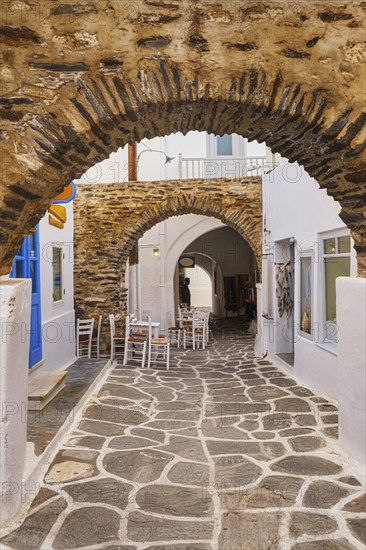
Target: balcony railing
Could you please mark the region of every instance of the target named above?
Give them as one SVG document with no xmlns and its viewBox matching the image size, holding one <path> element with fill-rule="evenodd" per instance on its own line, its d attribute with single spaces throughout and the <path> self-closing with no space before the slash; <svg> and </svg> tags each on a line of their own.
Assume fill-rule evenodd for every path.
<svg viewBox="0 0 366 550">
<path fill-rule="evenodd" d="M 275 162 L 274 154 L 271 161 L 266 156 L 248 157 L 198 157 L 185 158 L 179 153 L 179 179 L 191 179 L 195 178 L 200 179 L 225 178 L 237 178 L 249 176 L 261 176 L 273 170 L 279 164 Z"/>
</svg>

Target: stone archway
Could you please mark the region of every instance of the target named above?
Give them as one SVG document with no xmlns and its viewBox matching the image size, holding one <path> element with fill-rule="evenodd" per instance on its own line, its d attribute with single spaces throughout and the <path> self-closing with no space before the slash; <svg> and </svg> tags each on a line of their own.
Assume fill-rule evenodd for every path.
<svg viewBox="0 0 366 550">
<path fill-rule="evenodd" d="M 122 312 L 126 309 L 127 292 L 124 285 L 125 267 L 130 253 L 137 240 L 150 228 L 169 217 L 192 213 L 215 217 L 234 229 L 247 240 L 255 255 L 258 266 L 261 266 L 262 196 L 261 178 L 242 178 L 238 180 L 201 180 L 145 182 L 132 182 L 116 184 L 89 185 L 78 184 L 75 202 L 75 297 L 86 312 L 92 313 L 96 307 L 100 313 L 107 315 L 112 312 Z"/>
<path fill-rule="evenodd" d="M 212 4 L 202 0 L 184 2 L 141 0 L 128 4 L 106 0 L 81 4 L 38 2 L 9 2 L 9 9 L 4 10 L 0 33 L 3 42 L 1 116 L 2 120 L 1 145 L 4 162 L 2 167 L 1 242 L 2 273 L 9 272 L 12 259 L 23 237 L 41 218 L 54 196 L 72 179 L 125 143 L 178 131 L 203 130 L 217 134 L 236 132 L 250 139 L 265 140 L 269 146 L 291 160 L 297 160 L 342 206 L 341 217 L 352 231 L 358 256 L 360 273 L 364 273 L 366 258 L 364 214 L 366 147 L 364 131 L 366 120 L 363 101 L 366 48 L 364 41 L 364 1 L 355 0 L 351 6 L 330 4 L 328 0 L 313 3 L 303 0 L 294 3 L 271 0 Z"/>
</svg>

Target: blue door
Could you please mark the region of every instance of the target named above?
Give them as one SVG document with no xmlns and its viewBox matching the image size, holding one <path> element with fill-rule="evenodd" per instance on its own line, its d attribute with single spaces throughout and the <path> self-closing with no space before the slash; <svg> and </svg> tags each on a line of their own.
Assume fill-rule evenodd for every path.
<svg viewBox="0 0 366 550">
<path fill-rule="evenodd" d="M 39 235 L 38 225 L 35 231 L 25 238 L 17 254 L 14 259 L 10 277 L 17 278 L 30 278 L 32 282 L 31 317 L 30 328 L 30 343 L 29 366 L 30 368 L 42 359 L 42 338 L 41 315 L 40 278 L 40 258 Z"/>
</svg>

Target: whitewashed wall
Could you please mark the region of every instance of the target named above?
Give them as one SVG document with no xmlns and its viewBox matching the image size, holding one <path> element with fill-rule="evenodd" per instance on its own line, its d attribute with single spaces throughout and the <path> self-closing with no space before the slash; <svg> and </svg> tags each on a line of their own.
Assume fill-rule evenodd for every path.
<svg viewBox="0 0 366 550">
<path fill-rule="evenodd" d="M 56 370 L 67 367 L 75 358 L 74 325 L 73 266 L 73 208 L 72 203 L 64 204 L 67 214 L 67 222 L 62 230 L 49 225 L 48 214 L 40 221 L 40 248 L 41 260 L 40 264 L 41 292 L 42 337 L 42 353 L 44 362 L 41 368 L 45 370 Z M 63 298 L 58 303 L 53 301 L 52 243 L 62 246 L 63 252 L 62 276 Z"/>
<path fill-rule="evenodd" d="M 93 166 L 87 170 L 79 180 L 74 180 L 75 182 L 80 183 L 96 184 L 101 183 L 116 183 L 128 180 L 128 146 L 120 148 L 103 161 Z M 165 179 L 165 156 L 158 152 L 149 152 L 143 153 L 146 149 L 143 144 L 138 144 L 137 149 L 138 155 L 141 154 L 138 164 L 138 179 L 142 181 L 151 181 Z M 159 137 L 151 140 L 143 140 L 149 147 L 158 151 L 164 150 L 164 138 Z"/>
<path fill-rule="evenodd" d="M 263 308 L 259 316 L 260 332 L 264 341 L 260 346 L 262 350 L 267 351 L 270 358 L 275 358 L 281 336 L 280 327 L 276 328 L 273 320 L 262 317 L 263 311 L 276 320 L 275 280 L 274 258 L 271 254 L 274 242 L 292 238 L 296 239 L 294 320 L 298 327 L 300 321 L 299 304 L 299 259 L 301 251 L 314 251 L 314 290 L 313 324 L 322 325 L 323 291 L 322 281 L 320 241 L 323 232 L 346 228 L 339 216 L 340 205 L 319 188 L 318 183 L 305 172 L 303 168 L 296 164 L 289 164 L 287 160 L 281 158 L 281 165 L 265 177 L 263 188 L 266 228 L 271 230 L 265 236 L 266 244 L 264 250 L 265 254 L 269 254 L 263 263 L 263 283 L 262 296 Z M 298 335 L 295 340 L 295 361 L 294 372 L 296 377 L 311 388 L 336 399 L 339 395 L 337 368 L 337 350 L 329 346 L 323 345 L 321 336 L 312 342 Z M 356 255 L 353 250 L 351 261 L 351 274 L 356 275 Z"/>
<path fill-rule="evenodd" d="M 339 379 L 339 423 L 340 431 L 339 438 L 340 444 L 354 457 L 366 467 L 366 408 L 365 404 L 366 388 L 365 338 L 366 330 L 366 278 L 351 278 L 339 277 L 337 281 L 337 319 L 339 327 L 338 365 Z"/>
<path fill-rule="evenodd" d="M 209 284 L 206 289 L 206 293 L 210 293 L 211 312 L 214 316 L 221 317 L 224 313 L 224 294 L 223 289 L 224 287 L 222 271 L 220 265 L 207 255 L 195 252 L 194 257 L 195 255 L 196 266 L 200 267 L 205 270 L 209 277 Z M 179 292 L 179 286 L 175 289 L 176 295 L 176 301 L 178 304 Z M 186 269 L 187 276 L 189 277 L 190 269 Z M 215 287 L 215 271 L 216 273 L 216 290 Z"/>
<path fill-rule="evenodd" d="M 31 308 L 31 279 L 12 279 L 5 276 L 0 278 L 0 329 L 1 335 L 0 358 L 0 405 L 1 409 L 0 428 L 0 445 L 1 451 L 0 474 L 0 495 L 1 505 L 0 524 L 3 528 L 18 513 L 24 497 L 23 488 L 23 475 L 26 457 L 28 373 L 30 316 Z"/>
<path fill-rule="evenodd" d="M 210 269 L 210 274 L 196 264 L 195 268 L 190 268 L 185 270 L 186 276 L 190 278 L 191 305 L 195 307 L 208 307 L 212 308 L 212 273 Z"/>
<path fill-rule="evenodd" d="M 174 273 L 178 259 L 185 249 L 199 236 L 223 225 L 220 221 L 214 218 L 191 214 L 171 218 L 153 227 L 139 240 L 139 258 L 141 315 L 150 315 L 155 319 L 161 322 L 162 328 L 165 328 L 175 320 L 176 315 L 174 299 Z M 152 253 L 154 247 L 158 247 L 160 252 L 159 257 L 154 257 Z"/>
</svg>

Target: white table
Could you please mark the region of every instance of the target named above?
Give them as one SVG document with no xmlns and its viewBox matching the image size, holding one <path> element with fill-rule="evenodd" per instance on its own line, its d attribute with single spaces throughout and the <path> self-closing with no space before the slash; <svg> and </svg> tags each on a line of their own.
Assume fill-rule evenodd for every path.
<svg viewBox="0 0 366 550">
<path fill-rule="evenodd" d="M 149 323 L 146 321 L 134 321 L 129 323 L 130 327 L 141 328 L 149 329 Z M 158 322 L 151 322 L 151 324 L 153 335 L 152 335 L 155 340 L 159 337 L 159 333 L 160 323 Z"/>
</svg>

